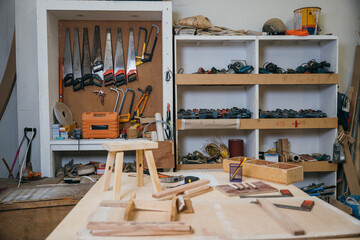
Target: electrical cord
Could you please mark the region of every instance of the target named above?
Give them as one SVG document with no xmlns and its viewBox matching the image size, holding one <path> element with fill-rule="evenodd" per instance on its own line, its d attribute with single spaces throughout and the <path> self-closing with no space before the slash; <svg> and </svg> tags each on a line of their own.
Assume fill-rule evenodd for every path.
<svg viewBox="0 0 360 240">
<path fill-rule="evenodd" d="M 18 184 L 18 188 L 20 187 L 22 176 L 22 170 L 24 166 L 25 161 L 26 163 L 26 158 L 29 148 L 30 147 L 35 135 L 35 133 L 34 129 L 32 129 L 32 133 L 31 140 L 29 142 L 28 146 L 27 146 L 23 161 L 22 162 L 20 166 L 19 172 L 20 174 L 20 176 Z"/>
<path fill-rule="evenodd" d="M 143 134 L 143 139 L 145 139 L 146 128 L 150 125 L 157 122 L 160 122 L 167 125 L 169 128 L 170 132 L 168 140 L 172 140 L 173 139 L 172 130 L 172 129 L 169 123 L 165 121 L 161 120 L 155 120 L 149 123 L 144 127 Z"/>
</svg>

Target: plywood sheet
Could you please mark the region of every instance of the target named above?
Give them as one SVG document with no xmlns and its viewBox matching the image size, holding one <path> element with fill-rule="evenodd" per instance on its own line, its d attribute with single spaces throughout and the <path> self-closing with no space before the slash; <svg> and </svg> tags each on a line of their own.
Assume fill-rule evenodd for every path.
<svg viewBox="0 0 360 240">
<path fill-rule="evenodd" d="M 117 28 L 122 28 L 122 33 L 125 63 L 126 69 L 129 35 L 129 30 L 131 26 L 134 30 L 135 50 L 137 43 L 139 26 L 147 28 L 149 34 L 152 24 L 159 26 L 160 30 L 159 35 L 152 62 L 141 65 L 137 67 L 138 75 L 138 80 L 118 88 L 125 90 L 127 86 L 135 91 L 135 98 L 133 107 L 133 111 L 141 96 L 141 92 L 137 88 L 145 89 L 149 84 L 153 88 L 143 114 L 144 117 L 153 117 L 156 112 L 162 112 L 162 31 L 161 27 L 162 25 L 160 21 L 79 21 L 61 20 L 59 23 L 59 57 L 62 58 L 64 53 L 64 47 L 65 29 L 70 27 L 70 37 L 72 45 L 73 39 L 74 26 L 79 28 L 80 50 L 82 53 L 83 28 L 88 27 L 90 50 L 92 52 L 92 47 L 94 30 L 95 24 L 100 26 L 102 58 L 104 58 L 106 32 L 106 28 L 111 27 L 111 32 L 113 56 L 115 56 Z M 110 86 L 106 87 L 88 86 L 81 91 L 73 92 L 72 86 L 64 88 L 63 94 L 64 103 L 68 105 L 73 115 L 78 127 L 82 128 L 81 121 L 81 114 L 84 112 L 109 112 L 113 111 L 117 96 L 116 92 L 110 90 Z M 104 105 L 102 105 L 99 97 L 92 92 L 97 89 L 101 89 L 106 93 Z M 131 100 L 131 93 L 129 93 L 123 108 L 122 114 L 128 113 Z M 129 123 L 122 123 L 119 128 L 124 128 L 128 127 Z M 147 51 L 148 53 L 152 45 L 152 41 L 150 41 L 150 45 Z M 143 40 L 143 31 L 141 37 Z M 118 101 L 121 101 L 122 95 Z"/>
</svg>

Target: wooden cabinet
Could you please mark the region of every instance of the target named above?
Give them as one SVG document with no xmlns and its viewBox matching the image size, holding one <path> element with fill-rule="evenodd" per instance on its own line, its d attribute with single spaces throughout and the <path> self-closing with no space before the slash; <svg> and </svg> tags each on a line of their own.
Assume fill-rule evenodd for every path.
<svg viewBox="0 0 360 240">
<path fill-rule="evenodd" d="M 228 139 L 239 138 L 244 140 L 245 156 L 259 158 L 259 151 L 264 151 L 275 146 L 274 142 L 280 138 L 289 138 L 291 152 L 299 153 L 324 153 L 332 156 L 332 146 L 337 134 L 337 94 L 338 72 L 338 36 L 309 36 L 305 37 L 285 36 L 175 36 L 175 74 L 175 89 L 176 109 L 210 108 L 214 109 L 236 107 L 249 109 L 252 113 L 252 119 L 176 119 L 177 141 L 177 154 L 178 158 L 203 147 L 211 137 L 221 137 L 227 145 Z M 272 62 L 285 69 L 296 67 L 313 59 L 330 62 L 332 74 L 259 74 L 259 68 L 267 62 Z M 276 108 L 297 110 L 304 109 L 312 109 L 321 110 L 327 114 L 328 118 L 313 118 L 259 119 L 259 110 L 275 110 Z M 252 65 L 255 70 L 250 74 L 193 74 L 200 67 L 207 69 L 214 67 L 218 69 L 226 68 L 232 60 L 246 60 L 247 64 Z M 327 181 L 334 185 L 336 176 L 336 164 L 320 164 L 314 165 L 315 173 L 311 168 L 311 164 L 306 164 L 305 173 L 311 175 L 308 181 Z M 178 169 L 198 168 L 206 168 L 203 166 L 193 165 L 185 166 L 178 165 Z"/>
<path fill-rule="evenodd" d="M 40 123 L 41 128 L 40 135 L 40 151 L 41 171 L 44 176 L 53 176 L 57 165 L 61 164 L 61 152 L 70 151 L 96 151 L 101 150 L 101 143 L 112 140 L 95 139 L 91 140 L 83 139 L 79 141 L 75 140 L 51 140 L 51 124 L 54 123 L 53 104 L 58 101 L 59 91 L 59 60 L 63 43 L 60 30 L 67 26 L 75 27 L 69 23 L 79 23 L 79 31 L 88 23 L 92 26 L 98 23 L 104 24 L 101 30 L 106 31 L 106 23 L 111 24 L 113 35 L 113 52 L 115 44 L 116 27 L 124 27 L 124 33 L 128 32 L 130 25 L 138 26 L 145 22 L 150 26 L 152 22 L 158 24 L 161 30 L 156 48 L 160 59 L 156 65 L 157 77 L 157 84 L 152 87 L 158 89 L 154 94 L 156 101 L 151 102 L 151 95 L 147 106 L 160 106 L 158 110 L 166 117 L 167 103 L 173 104 L 173 82 L 171 78 L 166 78 L 167 72 L 172 69 L 172 7 L 171 2 L 138 2 L 106 1 L 57 1 L 37 0 L 37 40 L 38 44 L 37 57 L 38 74 Z M 71 100 L 78 108 L 87 103 L 76 98 Z M 135 41 L 137 40 L 138 28 L 134 27 Z M 129 35 L 123 34 L 123 38 L 126 43 Z M 106 92 L 115 99 L 116 93 Z M 65 92 L 65 98 L 71 99 L 71 95 Z M 114 104 L 112 103 L 107 110 L 112 111 Z M 84 96 L 84 92 L 79 91 L 78 97 Z M 127 53 L 127 45 L 124 45 L 124 53 Z M 89 34 L 90 45 L 93 36 Z M 80 117 L 75 115 L 75 120 L 79 121 Z M 105 36 L 100 40 L 105 44 Z M 142 77 L 139 76 L 139 83 Z M 134 100 L 138 101 L 139 97 Z M 84 110 L 74 111 L 79 112 Z"/>
</svg>

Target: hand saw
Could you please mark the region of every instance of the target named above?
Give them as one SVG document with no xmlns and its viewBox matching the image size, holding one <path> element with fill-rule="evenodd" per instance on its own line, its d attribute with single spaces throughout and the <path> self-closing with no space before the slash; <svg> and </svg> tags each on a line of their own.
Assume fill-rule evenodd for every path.
<svg viewBox="0 0 360 240">
<path fill-rule="evenodd" d="M 103 73 L 104 85 L 107 86 L 112 85 L 114 82 L 114 78 L 113 61 L 112 48 L 111 33 L 111 29 L 109 28 L 107 28 L 106 38 L 105 47 L 104 67 L 104 75 Z"/>
<path fill-rule="evenodd" d="M 93 84 L 101 87 L 102 86 L 103 66 L 101 48 L 100 32 L 100 28 L 97 24 L 95 27 L 94 33 L 94 37 L 92 49 L 91 61 L 93 77 Z"/>
<path fill-rule="evenodd" d="M 117 38 L 116 43 L 115 62 L 115 84 L 116 86 L 120 86 L 126 84 L 127 84 L 125 74 L 125 70 L 124 59 L 123 48 L 122 33 L 121 28 L 118 28 Z"/>
<path fill-rule="evenodd" d="M 72 62 L 72 58 L 70 42 L 70 37 L 69 28 L 66 28 L 65 31 L 65 44 L 64 49 L 63 66 L 62 65 L 63 73 L 63 82 L 65 87 L 72 85 L 73 85 L 73 77 Z"/>
<path fill-rule="evenodd" d="M 128 55 L 127 62 L 127 68 L 126 73 L 127 83 L 134 81 L 137 79 L 136 64 L 135 54 L 134 43 L 134 37 L 133 28 L 130 28 L 129 37 Z"/>
<path fill-rule="evenodd" d="M 88 33 L 88 29 L 86 26 L 83 31 L 83 39 L 82 58 L 81 70 L 82 72 L 82 82 L 83 86 L 93 85 L 92 80 L 91 66 L 90 59 L 90 51 Z"/>
<path fill-rule="evenodd" d="M 139 29 L 137 45 L 136 51 L 135 55 L 136 59 L 141 59 L 137 61 L 136 60 L 136 64 L 137 66 L 141 64 L 143 62 L 140 60 L 144 59 L 144 54 L 146 50 L 147 42 L 146 43 L 147 39 L 147 29 L 142 27 L 139 28 Z M 139 45 L 141 33 L 141 30 L 145 31 L 144 32 L 144 40 L 142 52 L 141 56 L 138 55 Z"/>
<path fill-rule="evenodd" d="M 73 85 L 73 90 L 76 91 L 77 91 L 83 88 L 82 76 L 81 69 L 80 51 L 79 36 L 78 28 L 74 28 L 74 33 L 73 52 L 74 52 L 73 59 L 73 72 L 74 76 Z"/>
</svg>

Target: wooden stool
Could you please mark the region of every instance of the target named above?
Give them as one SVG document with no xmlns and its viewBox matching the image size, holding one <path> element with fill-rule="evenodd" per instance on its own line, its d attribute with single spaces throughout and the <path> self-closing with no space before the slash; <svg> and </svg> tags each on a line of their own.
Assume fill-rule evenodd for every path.
<svg viewBox="0 0 360 240">
<path fill-rule="evenodd" d="M 105 180 L 104 183 L 103 191 L 107 191 L 109 188 L 114 162 L 115 159 L 115 168 L 114 191 L 114 196 L 115 200 L 120 200 L 120 191 L 123 163 L 124 151 L 136 151 L 136 162 L 137 182 L 137 186 L 141 188 L 144 184 L 143 179 L 143 158 L 144 152 L 150 174 L 151 179 L 154 187 L 155 192 L 160 192 L 161 188 L 159 179 L 152 151 L 151 149 L 158 149 L 158 143 L 156 142 L 145 140 L 128 140 L 126 141 L 119 141 L 107 142 L 102 145 L 103 149 L 108 151 L 108 153 L 105 172 L 104 175 Z"/>
</svg>

